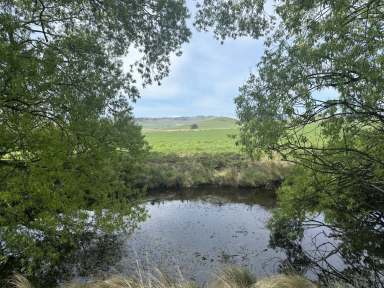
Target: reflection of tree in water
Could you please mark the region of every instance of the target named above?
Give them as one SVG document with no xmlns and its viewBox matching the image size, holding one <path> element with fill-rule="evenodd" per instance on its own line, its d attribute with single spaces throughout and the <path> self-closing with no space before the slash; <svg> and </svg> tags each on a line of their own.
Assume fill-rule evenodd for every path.
<svg viewBox="0 0 384 288">
<path fill-rule="evenodd" d="M 49 283 L 53 283 L 70 280 L 76 277 L 83 277 L 87 278 L 101 276 L 109 272 L 111 266 L 118 262 L 121 258 L 122 239 L 118 235 L 108 234 L 98 235 L 95 233 L 85 233 L 79 236 L 78 243 L 76 243 L 76 248 L 61 255 L 62 259 L 58 266 L 48 271 L 45 271 L 44 282 Z"/>
<path fill-rule="evenodd" d="M 362 282 L 362 287 L 384 287 L 384 239 L 383 218 L 378 217 L 380 213 L 373 213 L 368 217 L 359 218 L 357 217 L 345 219 L 343 222 L 331 223 L 327 223 L 321 220 L 317 217 L 313 219 L 307 220 L 302 222 L 292 219 L 288 221 L 281 219 L 275 219 L 271 224 L 271 233 L 270 244 L 272 248 L 283 248 L 287 256 L 280 266 L 281 271 L 293 271 L 303 274 L 315 274 L 321 282 L 326 283 L 336 281 L 340 281 L 354 284 Z M 310 247 L 306 247 L 304 229 L 313 229 L 317 232 L 310 236 Z M 336 260 L 342 260 L 342 265 Z"/>
<path fill-rule="evenodd" d="M 71 276 L 88 277 L 100 276 L 105 273 L 109 274 L 111 267 L 119 261 L 120 261 L 123 254 L 121 250 L 123 240 L 121 236 L 115 235 L 105 235 L 101 236 L 91 235 L 87 235 L 80 244 L 79 249 L 73 253 L 69 259 L 63 263 L 67 268 L 67 271 L 71 273 Z"/>
<path fill-rule="evenodd" d="M 71 280 L 76 277 L 85 277 L 100 276 L 104 273 L 108 272 L 111 266 L 119 261 L 121 257 L 122 238 L 117 235 L 109 234 L 98 235 L 96 232 L 86 232 L 80 235 L 74 235 L 73 239 L 65 243 L 61 241 L 58 248 L 59 253 L 57 261 L 53 263 L 48 260 L 46 265 L 40 265 L 38 270 L 35 271 L 35 276 L 29 279 L 38 287 L 53 287 L 59 282 Z M 17 260 L 16 256 L 14 261 L 9 261 L 9 265 L 2 270 L 0 276 L 0 288 L 7 280 L 16 265 L 12 266 Z"/>
</svg>

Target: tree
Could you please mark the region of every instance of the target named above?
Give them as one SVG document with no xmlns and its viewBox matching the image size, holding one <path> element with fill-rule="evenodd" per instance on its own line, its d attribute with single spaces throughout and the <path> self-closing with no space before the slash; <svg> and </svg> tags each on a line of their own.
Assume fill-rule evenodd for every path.
<svg viewBox="0 0 384 288">
<path fill-rule="evenodd" d="M 190 128 L 193 129 L 197 129 L 200 127 L 195 123 L 191 125 Z"/>
<path fill-rule="evenodd" d="M 203 0 L 195 24 L 201 29 L 207 30 L 212 28 L 217 38 L 223 40 L 229 37 L 249 36 L 254 38 L 263 37 L 266 49 L 256 71 L 240 89 L 240 94 L 236 99 L 237 111 L 241 126 L 241 142 L 249 153 L 258 156 L 279 154 L 282 158 L 295 163 L 299 170 L 279 191 L 280 208 L 274 217 L 304 221 L 310 214 L 324 212 L 326 225 L 331 226 L 335 234 L 344 244 L 328 254 L 337 253 L 349 258 L 349 271 L 357 271 L 363 261 L 368 267 L 365 272 L 381 276 L 372 280 L 374 285 L 379 285 L 383 270 L 382 255 L 384 223 L 384 78 L 383 70 L 384 26 L 384 7 L 382 1 L 375 0 L 357 1 L 348 0 L 338 1 L 276 1 L 272 7 L 261 0 L 249 0 L 231 1 Z M 350 237 L 352 231 L 362 231 L 360 237 Z M 352 279 L 344 275 L 344 279 Z"/>
<path fill-rule="evenodd" d="M 65 256 L 78 247 L 79 237 L 85 233 L 99 233 L 125 227 L 132 228 L 145 214 L 136 204 L 141 194 L 131 185 L 147 149 L 139 128 L 133 123 L 130 105 L 139 95 L 133 74 L 139 75 L 144 85 L 159 81 L 169 73 L 169 55 L 180 54 L 181 44 L 187 41 L 190 35 L 185 20 L 188 15 L 183 2 L 178 0 L 164 1 L 147 0 L 143 1 L 100 1 L 96 0 L 62 1 L 44 0 L 32 1 L 14 1 L 2 0 L 0 4 L 0 201 L 0 270 L 10 272 L 16 270 L 35 278 L 56 269 Z M 124 71 L 121 56 L 141 55 L 128 71 Z"/>
</svg>

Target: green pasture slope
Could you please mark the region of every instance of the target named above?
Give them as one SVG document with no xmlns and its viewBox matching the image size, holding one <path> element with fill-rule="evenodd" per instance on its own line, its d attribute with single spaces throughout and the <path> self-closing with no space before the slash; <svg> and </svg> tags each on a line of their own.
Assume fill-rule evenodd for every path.
<svg viewBox="0 0 384 288">
<path fill-rule="evenodd" d="M 274 183 L 278 183 L 290 172 L 290 166 L 280 161 L 253 161 L 241 152 L 241 148 L 235 144 L 234 136 L 240 132 L 235 119 L 224 117 L 180 117 L 178 118 L 155 118 L 135 119 L 142 126 L 145 137 L 152 149 L 152 153 L 145 166 L 143 175 L 137 179 L 137 185 L 153 190 L 162 189 L 180 189 L 196 187 L 207 185 L 218 187 L 243 187 L 256 188 L 261 186 L 266 187 L 275 187 Z M 198 129 L 191 129 L 192 124 L 197 124 Z"/>
<path fill-rule="evenodd" d="M 181 155 L 185 155 L 199 153 L 236 153 L 240 152 L 240 148 L 236 146 L 234 136 L 238 134 L 238 127 L 235 119 L 224 117 L 209 117 L 199 116 L 197 117 L 156 118 L 137 118 L 137 123 L 142 126 L 145 137 L 151 147 L 153 152 L 170 153 L 176 153 Z M 198 129 L 191 129 L 191 124 L 197 124 Z"/>
</svg>

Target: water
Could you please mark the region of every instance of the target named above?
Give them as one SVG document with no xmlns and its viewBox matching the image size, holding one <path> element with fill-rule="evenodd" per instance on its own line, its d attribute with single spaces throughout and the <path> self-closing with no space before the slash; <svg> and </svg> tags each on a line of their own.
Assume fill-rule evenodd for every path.
<svg viewBox="0 0 384 288">
<path fill-rule="evenodd" d="M 127 276 L 136 274 L 137 270 L 158 269 L 173 277 L 182 277 L 203 285 L 222 269 L 228 266 L 239 266 L 247 268 L 258 278 L 280 273 L 287 262 L 313 280 L 317 279 L 316 271 L 309 269 L 310 263 L 300 253 L 305 250 L 308 255 L 323 257 L 328 248 L 334 249 L 336 242 L 327 236 L 328 231 L 323 228 L 306 229 L 298 247 L 288 245 L 289 249 L 270 248 L 270 232 L 267 225 L 276 202 L 273 192 L 261 190 L 215 189 L 200 189 L 195 191 L 156 193 L 150 196 L 145 205 L 149 218 L 144 222 L 131 234 L 118 235 L 101 243 L 77 257 L 77 271 L 75 280 L 88 280 L 117 274 Z M 342 259 L 335 254 L 326 259 L 334 268 L 342 270 L 344 266 Z M 325 264 L 318 261 L 315 266 L 319 269 Z"/>
<path fill-rule="evenodd" d="M 363 237 L 362 233 L 347 234 L 339 229 L 339 235 L 347 237 L 334 239 L 328 225 L 311 227 L 306 226 L 302 238 L 293 240 L 286 236 L 292 232 L 291 228 L 270 240 L 271 234 L 267 224 L 276 203 L 273 192 L 261 190 L 213 189 L 200 189 L 196 191 L 157 193 L 150 195 L 144 205 L 150 218 L 140 224 L 138 228 L 131 233 L 115 233 L 104 235 L 86 233 L 79 250 L 67 255 L 63 262 L 42 280 L 47 283 L 63 282 L 68 280 L 85 281 L 107 277 L 113 275 L 132 276 L 139 269 L 159 269 L 173 277 L 180 277 L 181 273 L 183 278 L 196 281 L 201 287 L 223 268 L 234 265 L 247 268 L 258 278 L 282 272 L 287 267 L 301 273 L 314 280 L 332 277 L 348 280 L 354 275 L 371 275 L 372 283 L 371 287 L 384 287 L 381 250 L 368 251 L 356 246 L 354 240 Z M 318 223 L 324 221 L 322 214 L 314 218 Z M 370 241 L 358 242 L 371 245 Z M 363 239 L 370 239 L 369 234 Z"/>
<path fill-rule="evenodd" d="M 266 225 L 271 215 L 270 209 L 275 202 L 270 192 L 261 191 L 257 192 L 223 190 L 219 192 L 208 191 L 190 192 L 185 195 L 175 194 L 159 196 L 158 199 L 150 201 L 146 205 L 150 218 L 124 242 L 122 260 L 113 268 L 121 274 L 131 274 L 137 265 L 137 259 L 140 266 L 153 266 L 169 273 L 180 270 L 184 277 L 202 283 L 206 282 L 215 273 L 226 266 L 230 265 L 245 266 L 257 276 L 263 276 L 277 273 L 279 264 L 284 257 L 284 253 L 272 249 L 268 247 L 270 233 Z"/>
</svg>

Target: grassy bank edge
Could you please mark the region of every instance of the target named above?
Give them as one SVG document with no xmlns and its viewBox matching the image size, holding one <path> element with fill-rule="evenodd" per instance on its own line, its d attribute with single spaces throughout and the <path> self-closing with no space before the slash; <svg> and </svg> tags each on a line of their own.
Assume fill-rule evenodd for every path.
<svg viewBox="0 0 384 288">
<path fill-rule="evenodd" d="M 147 160 L 142 174 L 137 180 L 136 185 L 152 190 L 161 189 L 182 189 L 195 188 L 204 186 L 213 187 L 259 188 L 275 189 L 292 170 L 292 165 L 288 162 L 273 160 L 257 161 L 243 155 L 234 153 L 201 153 L 189 155 L 168 154 L 160 153 L 151 153 Z"/>
<path fill-rule="evenodd" d="M 302 276 L 294 274 L 280 274 L 259 279 L 257 279 L 246 269 L 238 267 L 228 267 L 216 275 L 203 287 L 210 288 L 313 288 L 320 287 L 318 284 L 314 283 Z M 127 277 L 116 276 L 102 280 L 95 280 L 91 282 L 83 283 L 79 283 L 73 282 L 59 287 L 67 288 L 200 288 L 196 283 L 185 279 L 181 276 L 176 280 L 163 273 L 156 268 L 154 272 L 138 271 L 136 276 Z M 15 288 L 35 288 L 27 279 L 20 275 L 15 275 L 10 282 L 10 287 Z M 349 288 L 360 287 L 360 283 L 356 282 L 356 286 L 344 283 L 331 281 L 330 283 L 322 287 L 337 288 Z"/>
</svg>

